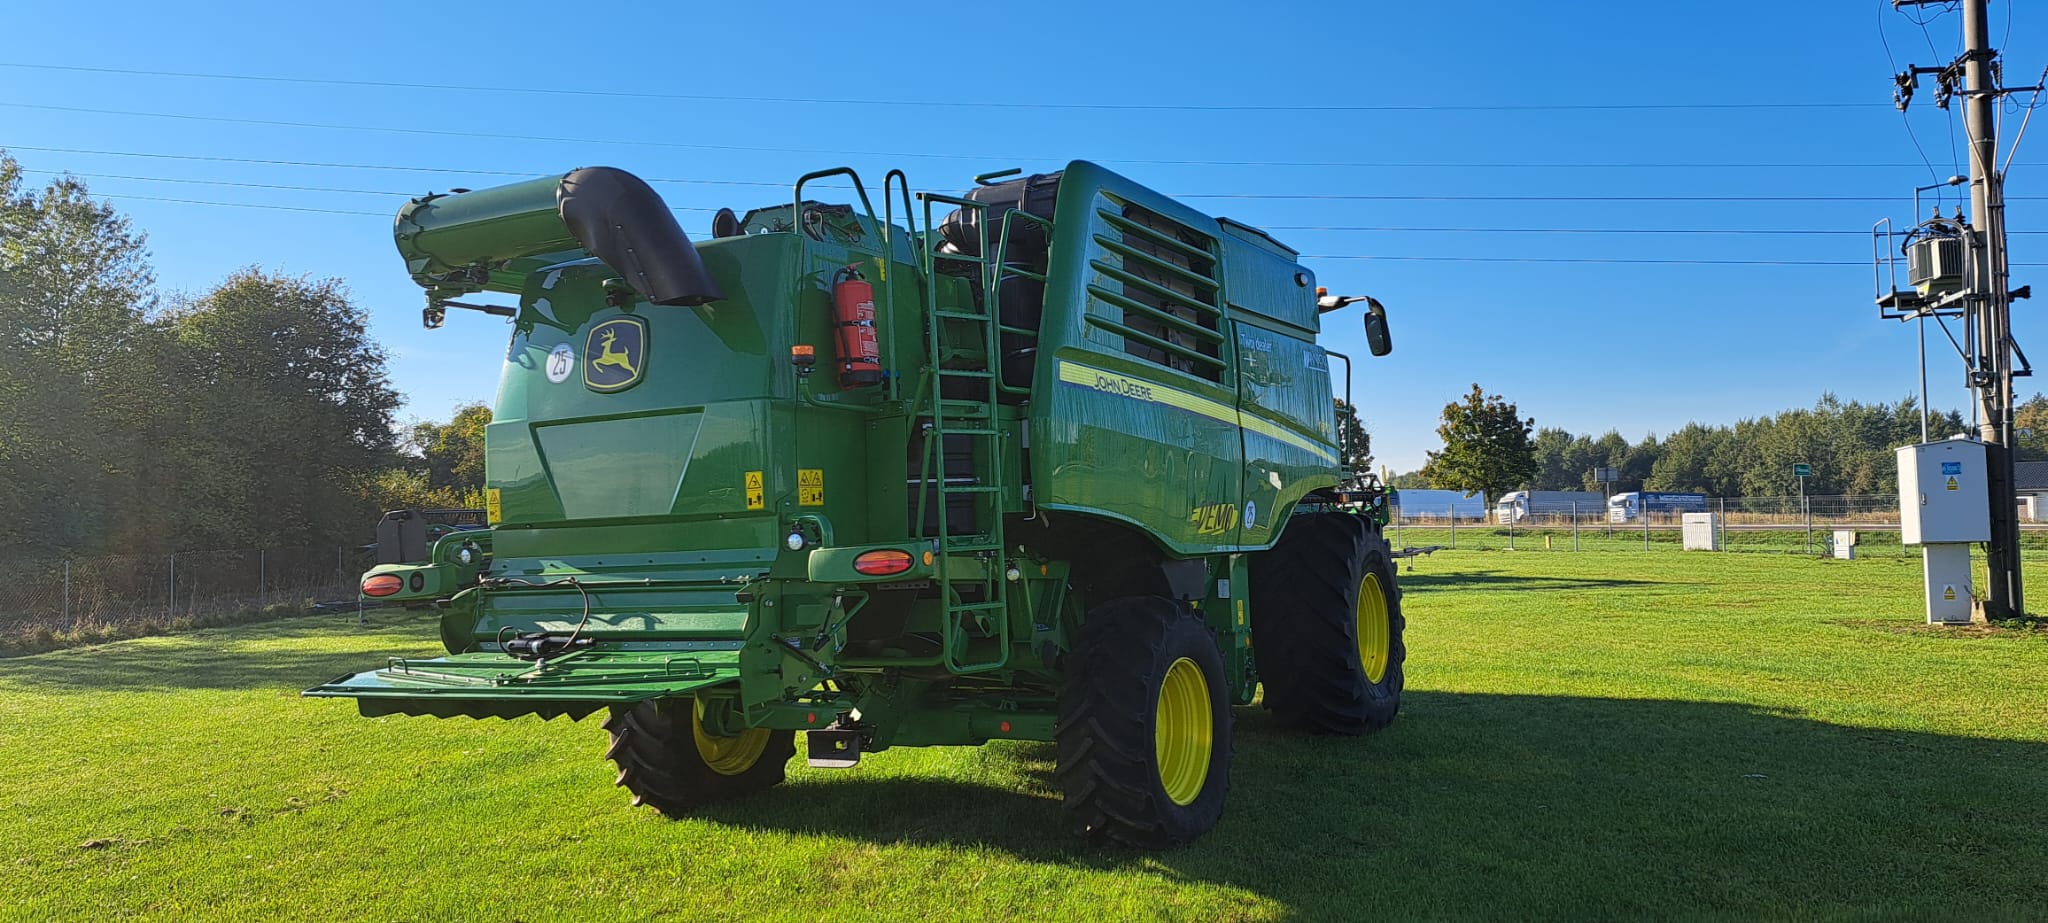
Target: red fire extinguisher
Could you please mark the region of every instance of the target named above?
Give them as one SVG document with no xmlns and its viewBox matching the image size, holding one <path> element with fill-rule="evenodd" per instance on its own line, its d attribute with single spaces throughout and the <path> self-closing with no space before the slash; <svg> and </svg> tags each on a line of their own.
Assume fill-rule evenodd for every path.
<svg viewBox="0 0 2048 923">
<path fill-rule="evenodd" d="M 839 363 L 839 381 L 842 387 L 859 387 L 877 384 L 882 380 L 872 287 L 854 266 L 847 266 L 834 274 L 832 289 Z"/>
</svg>

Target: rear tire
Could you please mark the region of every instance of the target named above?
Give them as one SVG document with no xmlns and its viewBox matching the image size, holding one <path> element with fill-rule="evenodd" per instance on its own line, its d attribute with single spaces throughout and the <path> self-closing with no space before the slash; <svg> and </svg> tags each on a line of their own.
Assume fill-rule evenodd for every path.
<svg viewBox="0 0 2048 923">
<path fill-rule="evenodd" d="M 1074 832 L 1084 838 L 1144 849 L 1163 849 L 1183 845 L 1213 828 L 1220 818 L 1230 780 L 1232 713 L 1223 662 L 1214 633 L 1185 605 L 1163 597 L 1139 596 L 1112 600 L 1089 611 L 1075 648 L 1067 655 L 1055 735 L 1058 753 L 1056 775 Z"/>
<path fill-rule="evenodd" d="M 1346 513 L 1312 513 L 1293 516 L 1274 549 L 1254 555 L 1249 567 L 1254 656 L 1264 688 L 1264 703 L 1282 724 L 1312 733 L 1360 735 L 1386 728 L 1397 715 L 1404 682 L 1404 620 L 1388 542 L 1366 518 Z"/>
<path fill-rule="evenodd" d="M 642 701 L 631 707 L 615 706 L 604 724 L 612 742 L 605 756 L 618 766 L 617 784 L 632 793 L 635 806 L 648 805 L 671 817 L 682 817 L 695 808 L 764 790 L 784 781 L 786 764 L 794 754 L 794 730 L 749 729 L 737 737 L 718 737 L 704 733 L 694 698 Z"/>
</svg>

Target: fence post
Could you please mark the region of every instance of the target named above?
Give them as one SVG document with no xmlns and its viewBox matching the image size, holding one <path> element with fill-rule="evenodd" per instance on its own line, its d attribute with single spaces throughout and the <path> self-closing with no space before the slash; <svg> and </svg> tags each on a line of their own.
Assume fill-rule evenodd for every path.
<svg viewBox="0 0 2048 923">
<path fill-rule="evenodd" d="M 1395 531 L 1395 541 L 1394 543 L 1397 547 L 1401 545 L 1401 516 L 1398 506 L 1393 511 L 1392 517 Z"/>
<path fill-rule="evenodd" d="M 67 558 L 64 564 L 63 595 L 63 603 L 62 616 L 65 624 L 68 628 L 70 621 L 72 574 L 72 561 Z"/>
<path fill-rule="evenodd" d="M 1450 530 L 1450 548 L 1456 549 L 1456 518 L 1455 503 L 1449 508 Z"/>
<path fill-rule="evenodd" d="M 1644 549 L 1647 553 L 1651 548 L 1650 525 L 1651 514 L 1647 503 L 1642 503 L 1640 512 L 1643 524 Z"/>
<path fill-rule="evenodd" d="M 1574 546 L 1574 551 L 1577 552 L 1581 550 L 1580 543 L 1580 522 L 1577 515 L 1576 506 L 1576 500 L 1571 502 Z"/>
<path fill-rule="evenodd" d="M 167 621 L 175 616 L 175 595 L 176 579 L 175 554 L 173 553 L 167 556 L 167 578 L 166 617 Z"/>
<path fill-rule="evenodd" d="M 1518 517 L 1511 512 L 1508 521 L 1508 550 L 1515 550 L 1515 545 L 1514 541 L 1515 537 L 1515 524 Z"/>
<path fill-rule="evenodd" d="M 261 609 L 265 604 L 267 593 L 267 550 L 259 549 L 258 609 Z"/>
<path fill-rule="evenodd" d="M 1718 498 L 1720 514 L 1716 521 L 1717 530 L 1719 534 L 1716 547 L 1720 550 L 1729 551 L 1726 541 L 1726 497 Z"/>
</svg>

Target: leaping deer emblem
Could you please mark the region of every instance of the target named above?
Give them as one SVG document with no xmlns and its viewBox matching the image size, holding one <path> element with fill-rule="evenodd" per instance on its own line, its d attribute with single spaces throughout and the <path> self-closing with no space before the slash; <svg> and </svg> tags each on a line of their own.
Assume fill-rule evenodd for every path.
<svg viewBox="0 0 2048 923">
<path fill-rule="evenodd" d="M 617 337 L 616 331 L 607 330 L 602 333 L 600 354 L 591 360 L 593 369 L 611 366 L 621 369 L 630 378 L 638 375 L 629 352 L 615 348 Z"/>
</svg>

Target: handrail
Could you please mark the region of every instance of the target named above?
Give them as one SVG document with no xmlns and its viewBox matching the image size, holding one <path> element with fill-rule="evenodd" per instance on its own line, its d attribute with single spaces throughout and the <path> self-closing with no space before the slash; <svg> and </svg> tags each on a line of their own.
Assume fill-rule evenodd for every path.
<svg viewBox="0 0 2048 923">
<path fill-rule="evenodd" d="M 802 202 L 802 192 L 804 185 L 810 181 L 836 175 L 845 175 L 850 179 L 871 224 L 876 224 L 877 220 L 871 202 L 857 173 L 853 168 L 843 166 L 807 173 L 798 178 L 794 186 L 792 219 L 799 231 L 803 228 Z"/>
</svg>

